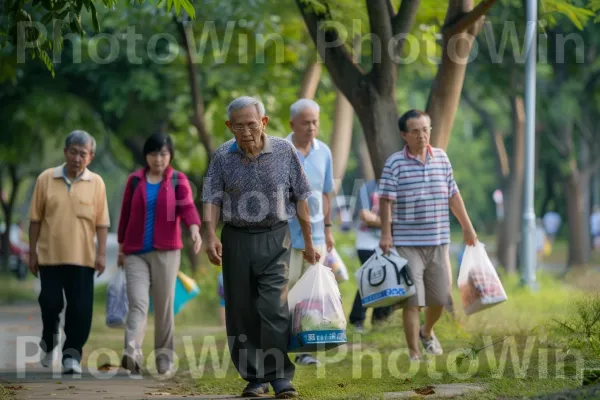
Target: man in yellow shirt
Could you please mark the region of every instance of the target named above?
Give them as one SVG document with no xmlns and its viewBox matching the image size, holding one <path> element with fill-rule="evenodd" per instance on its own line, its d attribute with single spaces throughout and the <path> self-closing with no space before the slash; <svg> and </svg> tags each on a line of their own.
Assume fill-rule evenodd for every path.
<svg viewBox="0 0 600 400">
<path fill-rule="evenodd" d="M 66 161 L 63 165 L 45 170 L 37 179 L 30 208 L 30 225 L 29 232 L 30 250 L 29 267 L 32 273 L 40 278 L 41 290 L 39 301 L 42 316 L 43 330 L 40 345 L 45 354 L 41 364 L 47 367 L 53 364 L 54 347 L 58 346 L 60 314 L 63 309 L 63 292 L 67 302 L 64 331 L 66 338 L 63 348 L 62 364 L 66 373 L 81 373 L 82 350 L 89 336 L 92 321 L 94 282 L 94 271 L 100 276 L 105 268 L 107 231 L 110 224 L 105 185 L 101 177 L 87 169 L 94 156 L 96 145 L 94 138 L 86 132 L 77 130 L 69 134 L 65 142 L 64 154 Z M 97 236 L 97 249 L 94 241 Z"/>
</svg>

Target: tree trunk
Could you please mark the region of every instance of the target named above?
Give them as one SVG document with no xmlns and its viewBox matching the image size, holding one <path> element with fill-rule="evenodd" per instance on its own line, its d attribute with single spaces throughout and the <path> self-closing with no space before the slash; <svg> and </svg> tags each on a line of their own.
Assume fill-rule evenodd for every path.
<svg viewBox="0 0 600 400">
<path fill-rule="evenodd" d="M 511 173 L 509 179 L 505 181 L 504 196 L 504 200 L 505 210 L 504 219 L 501 225 L 501 231 L 499 239 L 498 258 L 500 262 L 504 267 L 506 272 L 510 274 L 517 272 L 517 255 L 521 234 L 521 227 L 523 204 L 522 205 L 524 177 L 525 137 L 525 115 L 523 99 L 519 96 L 513 98 L 511 102 L 512 106 L 514 140 Z"/>
<path fill-rule="evenodd" d="M 596 206 L 600 206 L 600 171 L 598 171 L 594 173 L 593 184 L 593 195 L 592 193 L 593 201 L 593 205 Z"/>
<path fill-rule="evenodd" d="M 392 154 L 402 148 L 403 142 L 398 131 L 397 120 L 398 122 L 398 114 L 396 109 L 395 98 L 392 96 L 381 96 L 374 91 L 370 91 L 371 99 L 368 101 L 364 101 L 365 105 L 361 104 L 355 111 L 361 123 L 367 145 L 371 158 L 376 178 L 380 178 L 386 159 Z"/>
<path fill-rule="evenodd" d="M 312 62 L 308 67 L 303 78 L 302 84 L 297 97 L 302 98 L 314 99 L 320 80 L 322 71 L 322 64 L 317 62 Z"/>
<path fill-rule="evenodd" d="M 590 235 L 591 196 L 591 179 L 587 174 L 583 173 L 580 180 L 581 190 L 582 213 L 580 214 L 583 246 L 585 250 L 585 260 L 587 263 L 590 259 L 592 254 L 592 243 Z M 591 164 L 589 144 L 582 140 L 581 143 L 581 165 L 584 166 Z"/>
<path fill-rule="evenodd" d="M 175 21 L 178 28 L 185 51 L 189 84 L 191 93 L 193 112 L 190 118 L 190 122 L 196 129 L 201 142 L 207 154 L 207 166 L 215 150 L 210 134 L 206 128 L 204 117 L 204 101 L 199 89 L 195 64 L 193 61 L 190 39 L 193 35 L 192 26 L 190 22 L 177 21 L 175 16 Z"/>
<path fill-rule="evenodd" d="M 386 159 L 393 153 L 400 150 L 402 144 L 397 125 L 398 113 L 395 102 L 395 90 L 398 66 L 392 57 L 401 53 L 405 41 L 401 40 L 396 43 L 395 52 L 385 51 L 379 52 L 380 60 L 373 63 L 371 71 L 367 74 L 354 62 L 346 47 L 338 44 L 344 42 L 336 29 L 326 29 L 322 23 L 333 19 L 329 4 L 325 3 L 323 9 L 319 11 L 307 6 L 303 0 L 296 0 L 312 39 L 334 82 L 352 105 L 361 123 L 372 160 L 376 176 L 380 177 Z M 433 143 L 446 148 L 457 108 L 466 68 L 466 63 L 462 63 L 453 56 L 455 51 L 444 46 L 444 56 L 430 96 L 427 109 L 432 114 L 434 130 L 438 128 L 440 133 L 434 133 Z M 419 6 L 419 0 L 403 0 L 397 13 L 388 0 L 368 0 L 366 4 L 369 20 L 370 32 L 383 44 L 382 48 L 389 49 L 388 45 L 396 38 L 409 33 L 412 29 Z M 483 16 L 496 0 L 484 0 L 473 9 L 473 0 L 451 0 L 448 4 L 448 14 L 444 28 L 444 44 L 454 44 L 452 37 L 465 36 L 465 40 L 458 40 L 456 48 L 460 55 L 468 55 L 474 38 L 463 33 L 476 34 L 481 29 Z"/>
<path fill-rule="evenodd" d="M 332 154 L 334 183 L 334 193 L 337 193 L 342 183 L 345 173 L 352 143 L 352 134 L 354 113 L 351 105 L 340 90 L 336 90 L 336 98 L 335 111 L 332 136 L 330 145 Z"/>
<path fill-rule="evenodd" d="M 146 162 L 143 153 L 143 149 L 145 138 L 138 136 L 133 137 L 128 137 L 123 140 L 123 143 L 131 153 L 135 163 L 138 165 L 145 165 Z"/>
<path fill-rule="evenodd" d="M 581 175 L 577 167 L 575 159 L 570 162 L 570 171 L 565 183 L 565 195 L 567 202 L 567 219 L 569 235 L 568 262 L 568 266 L 580 266 L 586 264 L 586 252 L 583 235 L 582 217 L 583 211 L 582 186 Z"/>
<path fill-rule="evenodd" d="M 443 37 L 442 59 L 432 86 L 426 109 L 427 113 L 431 116 L 433 131 L 431 137 L 431 144 L 436 147 L 447 149 L 456 113 L 459 103 L 470 52 L 475 38 L 483 26 L 483 17 L 488 8 L 493 4 L 494 0 L 486 0 L 482 2 L 474 9 L 472 0 L 450 0 L 448 4 L 446 17 L 442 31 Z"/>
<path fill-rule="evenodd" d="M 556 209 L 556 196 L 554 188 L 555 181 L 557 176 L 559 176 L 553 164 L 548 161 L 544 167 L 544 176 L 545 196 L 542 204 L 541 211 L 542 218 L 546 213 L 550 211 L 550 203 L 554 202 Z"/>
<path fill-rule="evenodd" d="M 360 132 L 354 136 L 356 142 L 355 144 L 356 152 L 358 156 L 362 178 L 367 181 L 375 179 L 375 173 L 364 135 Z"/>
</svg>

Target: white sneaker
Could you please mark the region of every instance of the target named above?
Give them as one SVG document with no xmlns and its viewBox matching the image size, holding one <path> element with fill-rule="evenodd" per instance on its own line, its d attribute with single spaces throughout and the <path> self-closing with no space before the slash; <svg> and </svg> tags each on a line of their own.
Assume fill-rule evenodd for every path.
<svg viewBox="0 0 600 400">
<path fill-rule="evenodd" d="M 82 369 L 80 363 L 76 360 L 72 358 L 67 358 L 63 360 L 64 373 L 73 374 L 80 374 L 82 373 Z"/>
<path fill-rule="evenodd" d="M 42 366 L 46 368 L 52 367 L 54 363 L 55 359 L 54 354 L 55 356 L 55 352 L 54 350 L 52 351 L 44 354 L 40 361 Z"/>
</svg>

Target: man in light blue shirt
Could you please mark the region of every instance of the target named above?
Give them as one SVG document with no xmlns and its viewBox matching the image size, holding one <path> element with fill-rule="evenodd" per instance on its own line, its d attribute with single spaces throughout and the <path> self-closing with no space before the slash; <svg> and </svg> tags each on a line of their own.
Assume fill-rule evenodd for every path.
<svg viewBox="0 0 600 400">
<path fill-rule="evenodd" d="M 295 146 L 311 188 L 311 196 L 308 200 L 310 212 L 313 243 L 316 251 L 324 258 L 327 251 L 331 251 L 334 245 L 330 210 L 331 198 L 334 188 L 332 158 L 331 151 L 327 145 L 316 138 L 318 133 L 320 108 L 317 103 L 309 99 L 300 99 L 291 105 L 291 118 L 290 125 L 293 132 L 286 138 Z M 304 242 L 297 216 L 289 221 L 289 226 L 291 237 L 291 252 L 288 289 L 291 289 L 310 265 L 303 259 Z M 309 354 L 299 354 L 296 358 L 296 362 L 300 364 L 318 364 L 317 360 Z"/>
</svg>

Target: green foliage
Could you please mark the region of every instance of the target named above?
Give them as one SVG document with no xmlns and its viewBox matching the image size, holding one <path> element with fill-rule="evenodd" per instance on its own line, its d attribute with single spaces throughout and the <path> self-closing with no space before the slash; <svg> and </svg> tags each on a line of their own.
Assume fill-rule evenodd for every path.
<svg viewBox="0 0 600 400">
<path fill-rule="evenodd" d="M 559 21 L 560 16 L 568 18 L 569 21 L 581 31 L 590 19 L 595 17 L 595 13 L 600 7 L 596 4 L 598 0 L 591 0 L 587 5 L 582 5 L 582 2 L 577 0 L 543 0 L 541 3 L 541 17 L 549 22 L 550 26 L 556 25 Z M 599 19 L 596 16 L 596 21 Z"/>
<path fill-rule="evenodd" d="M 554 319 L 556 327 L 566 335 L 569 346 L 573 348 L 590 352 L 598 359 L 600 359 L 600 295 L 595 294 L 586 294 L 585 296 L 581 296 L 572 303 L 572 312 L 568 319 Z"/>
</svg>

